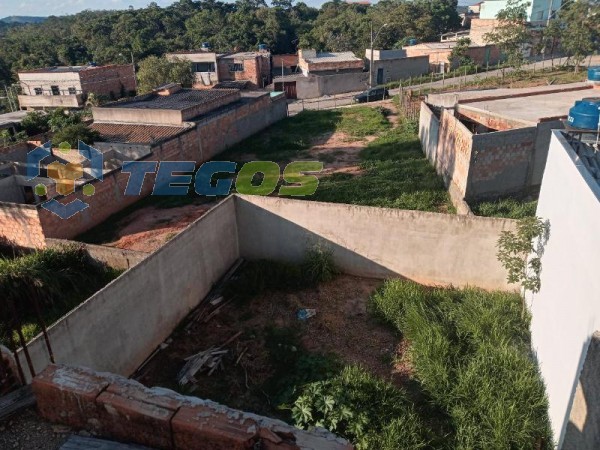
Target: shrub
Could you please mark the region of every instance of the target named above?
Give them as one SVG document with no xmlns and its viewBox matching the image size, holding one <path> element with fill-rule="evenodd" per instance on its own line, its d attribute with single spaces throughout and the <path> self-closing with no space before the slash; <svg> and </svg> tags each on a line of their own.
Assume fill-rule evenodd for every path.
<svg viewBox="0 0 600 450">
<path fill-rule="evenodd" d="M 333 252 L 332 250 L 321 245 L 316 245 L 308 250 L 302 265 L 304 276 L 306 277 L 307 281 L 313 284 L 329 281 L 337 274 L 337 270 L 333 261 Z"/>
<path fill-rule="evenodd" d="M 328 380 L 314 383 L 306 386 L 294 404 L 292 415 L 296 424 L 301 427 L 320 426 L 328 429 L 354 442 L 359 449 L 379 449 L 424 448 L 428 442 L 424 426 L 412 409 L 404 391 L 372 375 L 361 367 L 352 366 L 346 368 L 337 376 Z"/>
</svg>

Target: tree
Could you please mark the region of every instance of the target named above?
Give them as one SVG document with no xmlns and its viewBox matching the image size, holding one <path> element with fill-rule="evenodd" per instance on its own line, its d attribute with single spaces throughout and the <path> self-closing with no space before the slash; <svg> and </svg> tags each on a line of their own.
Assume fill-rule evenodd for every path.
<svg viewBox="0 0 600 450">
<path fill-rule="evenodd" d="M 27 134 L 28 136 L 32 136 L 49 131 L 49 116 L 45 113 L 37 111 L 27 113 L 21 122 L 21 126 Z"/>
<path fill-rule="evenodd" d="M 527 9 L 530 3 L 521 3 L 520 0 L 509 0 L 505 9 L 501 10 L 497 16 L 499 23 L 492 32 L 486 34 L 483 38 L 487 41 L 498 46 L 502 53 L 506 56 L 508 64 L 518 71 L 522 66 L 524 62 L 524 51 L 526 47 L 531 41 L 531 35 L 527 27 Z"/>
<path fill-rule="evenodd" d="M 139 93 L 147 93 L 160 86 L 171 83 L 180 83 L 185 87 L 189 87 L 193 84 L 194 76 L 191 64 L 187 61 L 180 60 L 170 61 L 165 57 L 150 56 L 144 60 L 139 64 L 138 77 L 138 89 Z"/>
<path fill-rule="evenodd" d="M 473 61 L 469 55 L 468 57 L 468 52 L 471 41 L 469 38 L 459 38 L 455 46 L 452 50 L 450 56 L 450 60 L 452 65 L 465 66 L 472 65 Z"/>
<path fill-rule="evenodd" d="M 518 221 L 516 231 L 503 231 L 497 243 L 498 251 L 497 258 L 508 272 L 507 282 L 520 284 L 523 289 L 536 293 L 540 291 L 541 285 L 540 275 L 541 271 L 541 258 L 546 244 L 549 238 L 549 222 L 536 217 L 528 217 Z"/>
<path fill-rule="evenodd" d="M 592 54 L 598 47 L 598 42 L 600 38 L 600 3 L 587 0 L 579 0 L 566 6 L 560 17 L 564 24 L 564 39 L 562 39 L 562 47 L 573 63 L 577 72 L 581 63 L 585 60 L 586 56 Z"/>
<path fill-rule="evenodd" d="M 94 130 L 90 129 L 87 125 L 81 123 L 69 125 L 56 132 L 53 137 L 53 141 L 57 143 L 68 142 L 71 146 L 71 148 L 77 148 L 78 142 L 81 141 L 91 146 L 95 142 L 100 140 L 100 134 Z"/>
</svg>

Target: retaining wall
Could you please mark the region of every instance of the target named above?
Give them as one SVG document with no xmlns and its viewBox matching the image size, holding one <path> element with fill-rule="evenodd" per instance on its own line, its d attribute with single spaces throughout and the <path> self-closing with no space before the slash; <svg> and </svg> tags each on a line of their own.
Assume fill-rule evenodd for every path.
<svg viewBox="0 0 600 450">
<path fill-rule="evenodd" d="M 46 243 L 49 248 L 60 248 L 73 245 L 79 246 L 85 249 L 85 250 L 92 259 L 115 269 L 122 270 L 127 270 L 138 264 L 149 255 L 148 253 L 137 251 L 123 249 L 101 245 L 96 245 L 67 240 L 53 239 L 46 239 Z"/>
</svg>

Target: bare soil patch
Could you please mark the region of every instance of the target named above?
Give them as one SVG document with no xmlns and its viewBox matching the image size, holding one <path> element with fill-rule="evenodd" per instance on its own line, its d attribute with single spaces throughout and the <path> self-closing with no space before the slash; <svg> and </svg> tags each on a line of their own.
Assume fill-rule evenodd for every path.
<svg viewBox="0 0 600 450">
<path fill-rule="evenodd" d="M 243 302 L 229 304 L 207 323 L 194 323 L 189 327 L 182 325 L 167 342 L 168 346 L 160 351 L 140 372 L 138 378 L 144 385 L 165 387 L 181 391 L 176 382 L 177 374 L 185 363 L 184 359 L 208 348 L 220 346 L 237 333 L 242 332 L 241 336 L 228 346 L 229 352 L 224 359 L 224 370 L 218 370 L 210 376 L 205 373 L 197 374 L 197 385 L 188 393 L 220 402 L 236 408 L 269 415 L 278 415 L 274 398 L 267 393 L 275 372 L 269 349 L 281 344 L 269 334 L 270 329 L 293 329 L 299 333 L 301 349 L 287 348 L 283 350 L 334 355 L 343 364 L 359 364 L 381 377 L 397 385 L 403 384 L 408 374 L 407 369 L 392 362 L 402 359 L 403 347 L 397 332 L 373 318 L 367 311 L 367 303 L 371 293 L 381 284 L 379 280 L 340 275 L 331 281 L 312 288 L 290 292 L 273 291 L 257 295 Z M 297 311 L 303 308 L 316 308 L 316 316 L 303 321 L 297 318 Z"/>
<path fill-rule="evenodd" d="M 169 208 L 160 208 L 153 206 L 149 206 L 139 209 L 116 223 L 117 231 L 115 240 L 104 244 L 109 246 L 145 252 L 153 252 L 159 248 L 197 219 L 203 216 L 215 203 L 198 204 Z"/>
</svg>

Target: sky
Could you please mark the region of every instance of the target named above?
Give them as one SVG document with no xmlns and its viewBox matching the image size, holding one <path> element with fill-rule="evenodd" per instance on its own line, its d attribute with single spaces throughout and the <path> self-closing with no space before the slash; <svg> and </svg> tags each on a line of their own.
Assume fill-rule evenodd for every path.
<svg viewBox="0 0 600 450">
<path fill-rule="evenodd" d="M 73 14 L 88 9 L 126 9 L 130 6 L 138 8 L 147 6 L 153 0 L 52 0 L 48 1 L 34 0 L 0 0 L 0 18 L 16 15 L 19 16 L 37 16 L 62 15 Z M 310 6 L 319 6 L 327 0 L 302 0 Z M 155 0 L 158 5 L 162 7 L 172 4 L 174 0 Z M 459 4 L 466 4 L 473 3 L 477 0 L 459 0 Z"/>
</svg>

